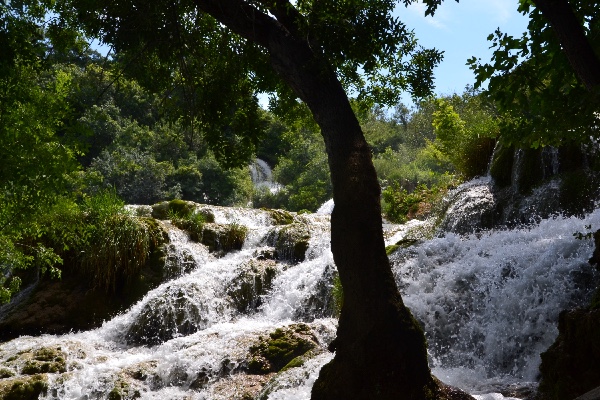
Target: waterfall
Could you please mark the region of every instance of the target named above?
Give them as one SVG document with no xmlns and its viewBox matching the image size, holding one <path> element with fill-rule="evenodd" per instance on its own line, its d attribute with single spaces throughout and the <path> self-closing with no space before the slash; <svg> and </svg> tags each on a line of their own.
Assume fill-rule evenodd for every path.
<svg viewBox="0 0 600 400">
<path fill-rule="evenodd" d="M 272 193 L 276 193 L 281 189 L 281 185 L 273 181 L 272 171 L 269 165 L 263 160 L 257 158 L 250 166 L 250 173 L 252 181 L 255 187 L 260 188 L 264 188 L 268 189 Z"/>
<path fill-rule="evenodd" d="M 336 323 L 331 305 L 335 266 L 330 249 L 329 214 L 294 215 L 296 224 L 307 226 L 311 235 L 304 260 L 300 262 L 281 258 L 264 261 L 264 255 L 274 253 L 274 239 L 286 226 L 275 225 L 267 210 L 202 206 L 210 208 L 217 223 L 239 223 L 250 229 L 243 249 L 218 258 L 209 253 L 205 246 L 190 241 L 184 232 L 166 223 L 171 241 L 167 250 L 167 258 L 172 260 L 172 278 L 146 295 L 141 301 L 95 330 L 58 336 L 22 337 L 0 344 L 0 360 L 15 374 L 21 374 L 26 355 L 39 348 L 54 348 L 65 354 L 66 373 L 48 374 L 48 389 L 42 399 L 106 399 L 118 388 L 128 394 L 122 398 L 161 399 L 242 399 L 245 391 L 256 386 L 264 399 L 309 399 L 311 387 L 321 367 L 334 356 L 325 349 L 335 335 Z M 585 225 L 600 226 L 600 211 L 594 211 L 582 219 L 555 217 L 526 228 L 485 231 L 468 235 L 446 232 L 430 240 L 421 240 L 409 248 L 401 248 L 390 256 L 394 273 L 406 304 L 424 328 L 429 344 L 430 364 L 435 375 L 444 381 L 483 398 L 501 398 L 500 392 L 506 394 L 535 389 L 540 355 L 556 338 L 558 312 L 588 302 L 599 276 L 587 263 L 592 251 L 592 241 L 575 239 L 572 233 L 584 230 Z M 250 346 L 274 330 L 301 321 L 312 329 L 318 343 L 318 351 L 301 365 L 273 375 L 249 375 L 247 358 Z M 240 306 L 238 290 L 245 284 L 243 278 L 256 271 L 261 262 L 273 270 L 268 289 L 258 292 L 256 277 L 250 281 L 254 298 Z M 385 224 L 384 229 L 387 244 L 418 236 L 418 230 L 428 223 L 413 222 L 406 225 Z M 473 210 L 453 203 L 448 207 L 452 214 L 469 213 Z M 470 190 L 485 184 L 482 180 L 473 183 Z"/>
</svg>

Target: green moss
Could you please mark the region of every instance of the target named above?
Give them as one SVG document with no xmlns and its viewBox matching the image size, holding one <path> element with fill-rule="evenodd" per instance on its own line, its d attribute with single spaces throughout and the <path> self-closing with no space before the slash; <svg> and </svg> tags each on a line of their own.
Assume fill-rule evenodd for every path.
<svg viewBox="0 0 600 400">
<path fill-rule="evenodd" d="M 108 393 L 107 400 L 131 400 L 136 399 L 142 397 L 139 391 L 132 388 L 129 383 L 120 378 L 115 382 L 115 385 L 112 390 Z"/>
<path fill-rule="evenodd" d="M 104 219 L 96 228 L 89 247 L 84 250 L 80 262 L 82 271 L 91 281 L 92 287 L 114 293 L 122 291 L 140 271 L 145 264 L 148 256 L 153 248 L 160 242 L 164 241 L 165 237 L 162 231 L 155 222 L 147 218 L 140 218 L 125 214 L 117 214 Z"/>
<path fill-rule="evenodd" d="M 225 232 L 225 235 L 220 239 L 221 249 L 225 251 L 236 250 L 240 250 L 243 246 L 248 232 L 248 228 L 242 224 L 233 223 L 228 225 L 228 227 Z"/>
<path fill-rule="evenodd" d="M 339 279 L 339 274 L 335 274 L 333 280 L 333 284 L 332 293 L 334 305 L 334 311 L 336 316 L 339 317 L 343 305 L 344 299 L 344 294 L 343 289 L 340 278 Z"/>
<path fill-rule="evenodd" d="M 33 375 L 41 373 L 62 373 L 66 372 L 66 354 L 59 349 L 61 348 L 42 348 L 35 351 L 32 358 L 26 361 L 21 371 L 22 374 L 27 375 Z"/>
<path fill-rule="evenodd" d="M 310 231 L 307 225 L 301 222 L 297 222 L 286 226 L 275 233 L 277 235 L 275 246 L 279 257 L 295 262 L 300 262 L 304 260 L 309 247 L 310 237 Z"/>
<path fill-rule="evenodd" d="M 169 211 L 170 211 L 181 217 L 188 215 L 192 213 L 195 207 L 194 203 L 178 199 L 174 199 L 176 200 L 172 200 L 168 203 Z"/>
<path fill-rule="evenodd" d="M 176 226 L 181 229 L 185 230 L 189 235 L 191 240 L 198 242 L 202 240 L 203 231 L 206 220 L 204 214 L 200 213 L 189 213 L 184 216 L 180 216 L 177 214 L 170 214 L 171 222 Z"/>
<path fill-rule="evenodd" d="M 244 313 L 256 309 L 261 303 L 261 296 L 265 294 L 271 288 L 273 280 L 277 273 L 276 263 L 272 260 L 252 260 L 249 262 L 241 265 L 242 271 L 231 283 L 227 291 L 227 293 L 232 299 L 235 306 L 239 312 Z"/>
<path fill-rule="evenodd" d="M 309 327 L 304 324 L 295 324 L 285 328 L 279 328 L 270 334 L 268 338 L 259 338 L 259 342 L 250 348 L 250 358 L 248 366 L 251 373 L 260 374 L 279 371 L 286 366 L 293 360 L 311 350 L 317 346 L 317 341 Z"/>
<path fill-rule="evenodd" d="M 201 239 L 201 242 L 208 247 L 210 251 L 215 251 L 228 252 L 234 250 L 239 250 L 242 248 L 245 241 L 248 230 L 246 226 L 237 223 L 227 224 L 216 224 L 207 224 L 203 227 Z"/>
<path fill-rule="evenodd" d="M 395 252 L 400 246 L 396 244 L 392 244 L 394 245 L 390 245 L 386 246 L 385 251 L 386 249 L 386 253 L 388 256 Z"/>
<path fill-rule="evenodd" d="M 0 381 L 0 397 L 4 400 L 35 400 L 39 398 L 39 395 L 45 393 L 48 387 L 47 379 L 45 375 L 36 375 Z"/>
<path fill-rule="evenodd" d="M 267 210 L 270 214 L 274 224 L 277 225 L 288 225 L 294 222 L 294 216 L 290 212 L 282 210 Z"/>
<path fill-rule="evenodd" d="M 11 369 L 3 367 L 0 367 L 0 379 L 3 379 L 11 377 L 15 375 L 16 373 Z"/>
<path fill-rule="evenodd" d="M 293 359 L 281 369 L 281 372 L 285 371 L 291 368 L 293 368 L 300 367 L 304 365 L 305 361 L 303 356 L 299 356 Z"/>
</svg>

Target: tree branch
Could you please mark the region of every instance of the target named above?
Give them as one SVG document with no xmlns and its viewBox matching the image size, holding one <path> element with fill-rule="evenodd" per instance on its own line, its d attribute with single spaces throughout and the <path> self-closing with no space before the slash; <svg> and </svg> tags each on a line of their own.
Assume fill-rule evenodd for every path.
<svg viewBox="0 0 600 400">
<path fill-rule="evenodd" d="M 552 28 L 572 67 L 589 92 L 600 87 L 600 60 L 594 51 L 586 37 L 581 23 L 577 18 L 567 0 L 533 0 L 534 4 L 548 21 Z"/>
<path fill-rule="evenodd" d="M 276 20 L 244 1 L 238 0 L 195 0 L 196 6 L 201 10 L 211 15 L 221 23 L 229 28 L 237 34 L 265 48 L 269 48 L 269 38 L 273 29 L 277 29 L 279 24 Z"/>
</svg>

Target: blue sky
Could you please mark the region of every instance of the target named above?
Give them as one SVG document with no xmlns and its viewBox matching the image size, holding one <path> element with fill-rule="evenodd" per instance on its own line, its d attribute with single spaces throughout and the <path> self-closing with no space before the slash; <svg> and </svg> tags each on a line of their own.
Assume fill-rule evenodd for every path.
<svg viewBox="0 0 600 400">
<path fill-rule="evenodd" d="M 517 12 L 518 0 L 462 0 L 458 3 L 452 0 L 445 0 L 435 13 L 434 17 L 424 17 L 426 6 L 422 3 L 415 3 L 408 7 L 398 6 L 397 14 L 409 29 L 413 29 L 420 44 L 425 47 L 434 47 L 445 52 L 443 62 L 434 70 L 435 76 L 436 94 L 444 94 L 461 93 L 467 84 L 473 84 L 475 80 L 473 73 L 465 64 L 468 58 L 475 56 L 485 61 L 489 60 L 491 56 L 490 43 L 485 39 L 499 27 L 502 32 L 518 36 L 525 32 L 528 21 L 527 17 Z M 404 100 L 409 100 L 407 95 Z"/>
</svg>

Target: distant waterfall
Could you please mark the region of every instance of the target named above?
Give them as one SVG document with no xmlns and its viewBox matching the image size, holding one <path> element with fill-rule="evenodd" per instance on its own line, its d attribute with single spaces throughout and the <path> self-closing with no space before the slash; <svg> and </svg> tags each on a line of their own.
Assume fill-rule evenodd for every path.
<svg viewBox="0 0 600 400">
<path fill-rule="evenodd" d="M 263 160 L 257 158 L 250 166 L 250 172 L 252 181 L 255 187 L 262 187 L 266 188 L 272 192 L 270 193 L 275 193 L 280 190 L 281 186 L 277 183 L 273 181 L 272 170 L 268 164 Z"/>
</svg>

